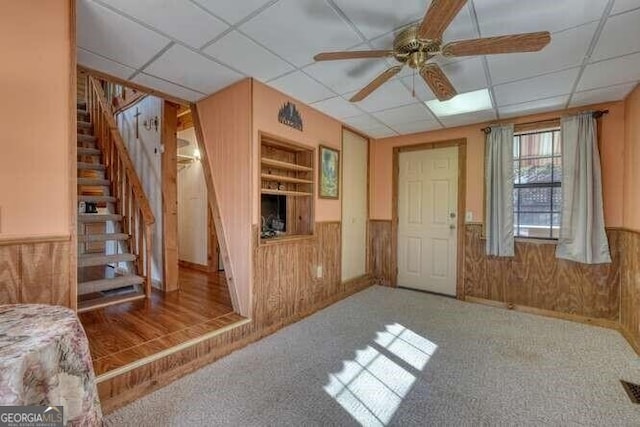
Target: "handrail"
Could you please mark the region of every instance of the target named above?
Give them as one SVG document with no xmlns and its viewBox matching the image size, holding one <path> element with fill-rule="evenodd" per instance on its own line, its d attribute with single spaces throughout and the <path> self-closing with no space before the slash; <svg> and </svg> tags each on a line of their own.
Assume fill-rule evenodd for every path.
<svg viewBox="0 0 640 427">
<path fill-rule="evenodd" d="M 111 186 L 118 205 L 118 213 L 123 216 L 123 231 L 128 233 L 132 238 L 130 245 L 131 252 L 137 256 L 137 274 L 145 278 L 145 295 L 150 298 L 151 290 L 151 272 L 152 260 L 151 227 L 156 221 L 144 190 L 115 121 L 112 108 L 107 101 L 103 90 L 98 80 L 90 74 L 87 78 L 87 106 L 94 129 L 94 133 L 97 137 L 98 146 L 102 152 L 107 175 L 111 182 Z"/>
</svg>

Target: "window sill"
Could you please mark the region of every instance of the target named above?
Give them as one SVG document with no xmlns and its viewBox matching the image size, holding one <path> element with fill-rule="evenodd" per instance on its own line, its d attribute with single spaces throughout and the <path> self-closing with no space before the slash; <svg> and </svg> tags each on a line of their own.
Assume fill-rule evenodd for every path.
<svg viewBox="0 0 640 427">
<path fill-rule="evenodd" d="M 557 245 L 558 239 L 531 238 L 521 237 L 515 237 L 514 240 L 517 243 L 539 244 L 542 245 Z M 487 236 L 483 235 L 480 238 L 481 240 L 486 241 L 486 237 Z"/>
</svg>

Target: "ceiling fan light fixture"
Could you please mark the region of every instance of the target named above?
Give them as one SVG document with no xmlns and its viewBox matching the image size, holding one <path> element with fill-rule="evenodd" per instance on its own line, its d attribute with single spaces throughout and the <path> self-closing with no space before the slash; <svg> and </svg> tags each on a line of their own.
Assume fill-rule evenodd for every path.
<svg viewBox="0 0 640 427">
<path fill-rule="evenodd" d="M 488 89 L 483 89 L 475 91 L 459 94 L 451 99 L 446 101 L 440 101 L 436 99 L 429 101 L 424 102 L 436 116 L 441 117 L 451 116 L 461 114 L 488 110 L 493 108 Z"/>
</svg>

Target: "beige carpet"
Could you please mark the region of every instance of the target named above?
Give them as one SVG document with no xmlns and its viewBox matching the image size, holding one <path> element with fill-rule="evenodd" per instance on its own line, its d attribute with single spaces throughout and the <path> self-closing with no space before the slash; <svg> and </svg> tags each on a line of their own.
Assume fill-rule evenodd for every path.
<svg viewBox="0 0 640 427">
<path fill-rule="evenodd" d="M 632 404 L 619 382 L 620 378 L 640 384 L 640 359 L 616 331 L 477 305 L 412 291 L 373 287 L 330 307 L 131 404 L 107 417 L 107 426 L 191 426 L 214 425 L 242 426 L 319 425 L 537 425 L 640 426 L 640 405 Z"/>
</svg>

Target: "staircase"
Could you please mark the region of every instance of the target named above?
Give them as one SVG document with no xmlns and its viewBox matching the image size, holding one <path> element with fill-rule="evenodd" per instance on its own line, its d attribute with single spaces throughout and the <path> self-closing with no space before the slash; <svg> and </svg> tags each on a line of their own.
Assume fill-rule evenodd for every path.
<svg viewBox="0 0 640 427">
<path fill-rule="evenodd" d="M 77 117 L 77 181 L 79 213 L 78 220 L 78 312 L 82 312 L 150 297 L 150 257 L 151 249 L 150 226 L 154 221 L 139 181 L 121 139 L 114 142 L 119 136 L 109 105 L 105 100 L 99 82 L 89 76 L 86 81 L 88 87 L 78 90 Z M 90 102 L 85 101 L 84 92 Z M 142 212 L 146 207 L 149 212 Z"/>
</svg>

